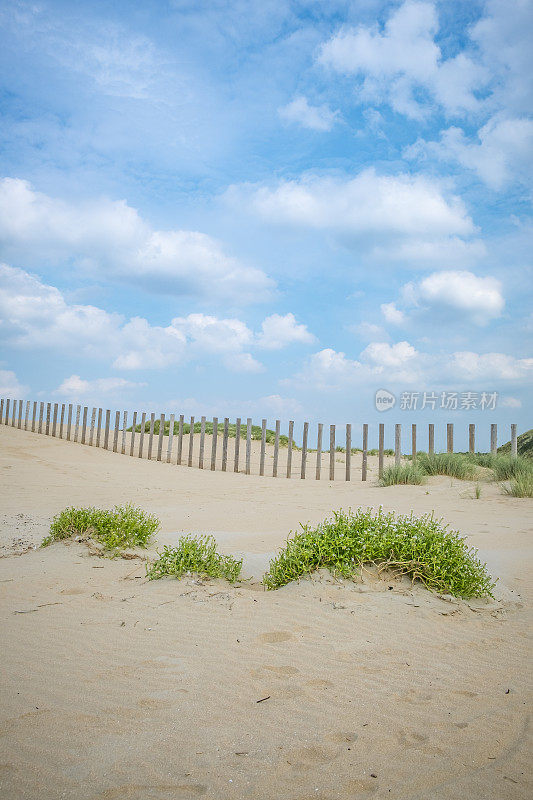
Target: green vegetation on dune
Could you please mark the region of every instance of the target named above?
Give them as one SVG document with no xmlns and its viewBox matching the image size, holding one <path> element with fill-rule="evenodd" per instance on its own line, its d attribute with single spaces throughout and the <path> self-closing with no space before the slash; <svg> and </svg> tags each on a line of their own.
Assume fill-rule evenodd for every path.
<svg viewBox="0 0 533 800">
<path fill-rule="evenodd" d="M 251 436 L 252 440 L 261 440 L 262 434 L 262 426 L 252 425 L 251 430 Z M 275 441 L 275 431 L 266 428 L 266 442 L 273 445 Z M 236 438 L 236 423 L 230 423 L 228 427 L 228 434 L 230 438 Z M 213 422 L 206 420 L 205 427 L 205 431 L 207 435 L 212 435 L 213 431 Z M 288 447 L 288 436 L 280 434 L 279 441 L 280 447 Z M 240 439 L 246 439 L 247 433 L 246 421 L 241 425 L 240 432 Z M 169 436 L 170 420 L 165 420 L 163 435 Z M 154 433 L 158 436 L 160 427 L 160 419 L 156 419 L 154 423 Z M 183 431 L 184 435 L 190 434 L 190 423 L 183 423 Z M 201 422 L 194 422 L 194 434 L 201 432 Z M 223 434 L 224 430 L 224 423 L 219 422 L 217 426 L 218 435 Z M 173 433 L 177 435 L 179 431 L 179 423 L 175 421 Z M 148 433 L 150 429 L 150 421 L 145 421 L 145 433 Z M 137 433 L 141 431 L 141 424 L 137 424 L 135 429 Z M 299 449 L 294 443 L 293 444 L 293 449 Z M 126 430 L 131 431 L 131 426 Z"/>
<path fill-rule="evenodd" d="M 477 559 L 477 552 L 467 546 L 463 538 L 456 532 L 450 532 L 442 522 L 429 515 L 418 518 L 412 516 L 397 516 L 393 513 L 359 509 L 354 513 L 340 511 L 314 528 L 304 524 L 301 532 L 293 535 L 277 556 L 270 561 L 268 572 L 262 578 L 267 589 L 275 589 L 321 568 L 325 568 L 346 578 L 353 577 L 364 564 L 376 564 L 379 571 L 388 570 L 398 575 L 408 575 L 412 580 L 419 579 L 429 590 L 466 598 L 490 596 L 495 585 L 484 564 Z"/>
<path fill-rule="evenodd" d="M 420 485 L 425 482 L 425 475 L 415 463 L 408 463 L 406 464 L 394 465 L 384 468 L 382 477 L 379 480 L 379 485 L 383 487 L 388 486 L 402 484 Z"/>
<path fill-rule="evenodd" d="M 477 475 L 477 466 L 461 455 L 456 453 L 437 453 L 431 454 L 421 453 L 417 458 L 416 462 L 419 469 L 426 475 L 446 475 L 463 480 L 473 480 Z"/>
<path fill-rule="evenodd" d="M 533 429 L 530 429 L 517 437 L 517 452 L 519 456 L 533 459 Z M 498 448 L 498 453 L 504 455 L 511 453 L 511 442 L 509 441 Z"/>
<path fill-rule="evenodd" d="M 195 537 L 189 535 L 181 537 L 175 547 L 166 546 L 155 561 L 147 565 L 146 573 L 149 580 L 158 579 L 167 575 L 179 578 L 188 573 L 215 578 L 223 578 L 233 583 L 239 578 L 242 566 L 242 559 L 238 559 L 218 553 L 216 541 L 212 536 Z"/>
<path fill-rule="evenodd" d="M 92 508 L 78 508 L 70 507 L 63 510 L 53 519 L 48 536 L 42 541 L 42 546 L 47 546 L 53 542 L 77 536 L 89 538 L 102 544 L 105 551 L 118 551 L 128 548 L 138 547 L 145 548 L 160 526 L 159 520 L 153 515 L 131 505 L 117 506 L 110 510 Z"/>
</svg>

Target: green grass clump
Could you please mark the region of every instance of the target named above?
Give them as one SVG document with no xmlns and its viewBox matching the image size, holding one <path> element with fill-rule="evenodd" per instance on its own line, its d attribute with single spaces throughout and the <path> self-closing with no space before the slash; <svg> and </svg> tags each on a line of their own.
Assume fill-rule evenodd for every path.
<svg viewBox="0 0 533 800">
<path fill-rule="evenodd" d="M 466 598 L 490 596 L 495 585 L 484 564 L 477 559 L 477 551 L 468 547 L 458 532 L 450 532 L 442 522 L 429 514 L 419 518 L 412 516 L 396 516 L 392 513 L 359 509 L 354 513 L 340 511 L 314 528 L 304 524 L 301 531 L 288 539 L 285 548 L 270 562 L 268 571 L 263 578 L 263 584 L 269 589 L 274 589 L 321 568 L 325 568 L 346 578 L 351 578 L 364 563 L 377 564 L 379 570 L 390 570 L 398 575 L 407 574 L 413 581 L 418 578 L 429 590 Z"/>
<path fill-rule="evenodd" d="M 488 453 L 486 454 L 471 454 L 467 458 L 477 465 L 493 470 L 495 480 L 509 480 L 526 475 L 533 475 L 533 460 L 529 458 L 521 457 L 514 458 L 509 455 L 495 454 Z"/>
<path fill-rule="evenodd" d="M 379 485 L 383 487 L 400 484 L 408 484 L 419 485 L 425 482 L 425 475 L 415 464 L 411 463 L 389 466 L 383 470 L 383 474 L 379 481 Z"/>
<path fill-rule="evenodd" d="M 508 485 L 503 484 L 502 487 L 505 493 L 514 497 L 523 498 L 533 498 L 533 471 L 525 472 L 513 478 Z"/>
<path fill-rule="evenodd" d="M 427 475 L 446 475 L 463 480 L 474 480 L 478 472 L 476 464 L 471 461 L 464 455 L 456 453 L 431 453 L 433 454 L 420 453 L 417 457 L 417 465 L 419 469 Z"/>
<path fill-rule="evenodd" d="M 53 542 L 69 538 L 76 535 L 86 536 L 102 544 L 105 551 L 115 551 L 133 547 L 145 548 L 153 535 L 158 529 L 160 524 L 157 518 L 132 505 L 116 506 L 111 510 L 92 508 L 78 508 L 70 507 L 63 510 L 53 519 L 48 536 L 42 541 L 42 546 L 47 546 Z"/>
<path fill-rule="evenodd" d="M 223 578 L 233 583 L 238 579 L 242 568 L 242 559 L 237 559 L 232 556 L 221 555 L 217 551 L 216 540 L 211 536 L 195 537 L 188 535 L 180 538 L 176 547 L 164 546 L 163 552 L 158 554 L 158 559 L 147 566 L 146 574 L 150 580 L 158 579 L 166 575 L 174 576 L 180 578 L 187 573 L 193 573 L 214 578 Z"/>
</svg>

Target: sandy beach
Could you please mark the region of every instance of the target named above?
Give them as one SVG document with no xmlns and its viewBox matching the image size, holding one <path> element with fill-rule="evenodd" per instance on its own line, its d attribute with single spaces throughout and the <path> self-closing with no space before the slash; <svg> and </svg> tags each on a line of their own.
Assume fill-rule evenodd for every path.
<svg viewBox="0 0 533 800">
<path fill-rule="evenodd" d="M 11 799 L 142 800 L 276 800 L 395 798 L 399 800 L 497 800 L 531 798 L 531 606 L 532 502 L 502 495 L 497 484 L 484 484 L 481 499 L 473 499 L 472 484 L 439 477 L 422 486 L 376 487 L 374 459 L 367 484 L 360 481 L 360 455 L 355 455 L 351 483 L 250 476 L 142 460 L 1 426 L 0 455 L 2 486 L 0 584 L 2 635 L 0 796 Z M 354 583 L 320 575 L 269 593 L 258 582 L 269 557 L 301 522 L 317 522 L 337 508 L 379 506 L 402 513 L 434 511 L 476 547 L 498 581 L 495 601 L 467 601 L 438 597 L 408 582 L 379 580 L 370 572 Z M 145 581 L 143 561 L 97 558 L 76 542 L 35 549 L 47 532 L 52 516 L 68 505 L 108 507 L 129 501 L 159 516 L 162 527 L 153 548 L 176 541 L 181 532 L 214 533 L 224 552 L 242 555 L 248 581 L 234 587 L 218 581 Z"/>
</svg>

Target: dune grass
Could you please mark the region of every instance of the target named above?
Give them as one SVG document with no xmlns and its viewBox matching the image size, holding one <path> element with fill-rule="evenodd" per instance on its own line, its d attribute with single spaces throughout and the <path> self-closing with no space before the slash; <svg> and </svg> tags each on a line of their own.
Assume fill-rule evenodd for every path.
<svg viewBox="0 0 533 800">
<path fill-rule="evenodd" d="M 260 441 L 262 436 L 262 430 L 261 426 L 251 425 L 251 439 Z M 273 445 L 275 441 L 275 431 L 270 429 L 266 429 L 266 442 Z M 230 423 L 228 427 L 228 434 L 229 438 L 236 438 L 236 423 Z M 288 436 L 280 433 L 279 442 L 280 447 L 288 447 Z M 206 435 L 213 435 L 213 422 L 206 420 L 205 427 Z M 240 433 L 240 439 L 246 439 L 247 433 L 246 420 L 241 424 Z M 163 435 L 168 436 L 170 428 L 170 420 L 165 420 Z M 154 420 L 154 433 L 158 436 L 160 427 L 160 419 Z M 183 423 L 183 434 L 188 436 L 191 427 L 189 423 Z M 194 422 L 194 434 L 201 432 L 201 422 Z M 224 423 L 219 422 L 217 426 L 217 431 L 220 436 L 224 431 Z M 175 420 L 173 434 L 177 435 L 179 431 L 179 423 Z M 150 429 L 150 420 L 145 421 L 145 433 L 148 433 Z M 135 428 L 136 432 L 141 432 L 141 424 L 137 424 Z M 300 449 L 293 442 L 293 449 Z M 131 431 L 132 425 L 126 430 Z"/>
<path fill-rule="evenodd" d="M 407 485 L 405 484 L 419 485 L 425 482 L 425 474 L 420 470 L 416 464 L 412 463 L 407 463 L 398 465 L 392 465 L 384 469 L 382 477 L 379 480 L 379 485 L 383 487 L 400 484 Z"/>
<path fill-rule="evenodd" d="M 510 480 L 508 484 L 502 484 L 502 489 L 504 493 L 517 498 L 533 498 L 533 470 L 519 474 Z"/>
<path fill-rule="evenodd" d="M 487 571 L 486 566 L 477 557 L 477 551 L 468 547 L 458 532 L 448 531 L 448 527 L 431 515 L 420 516 L 397 516 L 393 513 L 358 509 L 355 513 L 339 511 L 314 528 L 303 524 L 301 532 L 292 535 L 278 555 L 270 561 L 269 568 L 262 580 L 267 589 L 275 589 L 323 567 L 346 578 L 354 577 L 363 564 L 376 564 L 379 571 L 388 570 L 397 575 L 408 575 L 412 580 L 419 579 L 429 590 L 465 598 L 491 596 L 495 583 Z"/>
<path fill-rule="evenodd" d="M 53 542 L 66 539 L 75 536 L 85 536 L 94 540 L 103 545 L 105 551 L 119 551 L 127 548 L 138 547 L 145 548 L 161 525 L 158 518 L 132 505 L 116 506 L 112 510 L 98 509 L 93 507 L 83 508 L 68 507 L 55 516 L 52 522 L 49 533 L 42 542 L 42 546 L 47 546 Z"/>
<path fill-rule="evenodd" d="M 146 574 L 150 581 L 167 575 L 179 578 L 188 573 L 193 573 L 203 577 L 224 578 L 232 583 L 238 580 L 242 567 L 242 559 L 237 559 L 232 556 L 218 553 L 216 540 L 211 536 L 195 537 L 191 535 L 181 536 L 176 547 L 166 546 L 155 561 L 147 565 Z"/>
<path fill-rule="evenodd" d="M 477 465 L 463 455 L 456 453 L 437 453 L 431 454 L 421 453 L 417 458 L 416 462 L 419 469 L 426 475 L 446 475 L 463 480 L 471 480 L 476 478 L 478 472 Z"/>
</svg>

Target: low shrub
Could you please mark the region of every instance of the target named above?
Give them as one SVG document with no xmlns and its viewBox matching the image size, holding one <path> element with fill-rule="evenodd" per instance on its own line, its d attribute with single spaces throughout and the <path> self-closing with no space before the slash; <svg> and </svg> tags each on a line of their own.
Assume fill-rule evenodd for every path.
<svg viewBox="0 0 533 800">
<path fill-rule="evenodd" d="M 397 516 L 393 513 L 358 509 L 355 513 L 339 511 L 314 528 L 303 524 L 302 531 L 292 536 L 278 555 L 270 561 L 269 568 L 263 579 L 263 584 L 269 589 L 274 589 L 321 568 L 325 568 L 346 578 L 351 578 L 364 563 L 378 564 L 379 570 L 391 570 L 397 575 L 407 574 L 412 580 L 419 579 L 429 590 L 466 598 L 491 596 L 495 584 L 483 563 L 477 559 L 477 551 L 468 547 L 458 532 L 450 532 L 441 521 L 428 514 L 419 518 L 412 516 Z"/>
<path fill-rule="evenodd" d="M 149 580 L 158 579 L 166 575 L 174 576 L 180 578 L 187 573 L 193 573 L 214 578 L 224 578 L 232 583 L 238 580 L 242 567 L 242 559 L 237 559 L 232 556 L 221 555 L 217 550 L 216 540 L 211 536 L 194 537 L 189 534 L 179 539 L 177 547 L 164 546 L 163 552 L 158 554 L 157 560 L 147 565 L 146 573 Z"/>
<path fill-rule="evenodd" d="M 122 506 L 115 506 L 112 510 L 98 509 L 93 507 L 85 508 L 78 508 L 70 507 L 63 510 L 53 519 L 48 536 L 42 541 L 42 546 L 46 546 L 55 541 L 66 539 L 76 535 L 93 539 L 103 545 L 106 551 L 120 550 L 125 548 L 134 547 L 145 548 L 153 535 L 159 529 L 160 523 L 156 516 L 146 513 L 141 509 L 129 504 Z"/>
<path fill-rule="evenodd" d="M 419 485 L 425 482 L 425 475 L 415 464 L 411 463 L 395 465 L 384 468 L 382 477 L 379 480 L 379 485 L 383 487 L 400 484 L 408 484 Z"/>
</svg>

